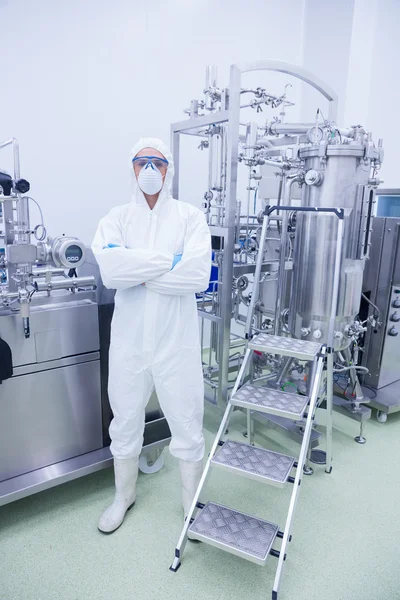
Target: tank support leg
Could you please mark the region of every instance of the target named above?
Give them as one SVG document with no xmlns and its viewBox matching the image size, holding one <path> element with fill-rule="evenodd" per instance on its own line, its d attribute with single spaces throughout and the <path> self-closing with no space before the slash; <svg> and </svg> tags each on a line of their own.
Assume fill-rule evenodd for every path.
<svg viewBox="0 0 400 600">
<path fill-rule="evenodd" d="M 333 350 L 327 354 L 327 383 L 326 381 L 327 388 L 326 411 L 326 465 L 325 472 L 330 473 L 332 469 L 332 429 L 333 425 L 332 421 L 333 401 Z"/>
</svg>

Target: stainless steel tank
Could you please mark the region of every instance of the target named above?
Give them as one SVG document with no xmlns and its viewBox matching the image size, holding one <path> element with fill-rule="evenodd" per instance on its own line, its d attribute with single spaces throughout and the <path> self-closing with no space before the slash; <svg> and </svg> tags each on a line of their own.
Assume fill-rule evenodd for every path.
<svg viewBox="0 0 400 600">
<path fill-rule="evenodd" d="M 334 328 L 334 350 L 343 350 L 350 344 L 353 324 L 359 309 L 365 259 L 367 255 L 372 214 L 373 189 L 368 186 L 370 175 L 370 161 L 365 158 L 365 145 L 353 144 L 328 145 L 325 156 L 321 157 L 320 148 L 313 146 L 301 149 L 300 156 L 305 162 L 306 177 L 302 189 L 302 206 L 343 208 L 345 212 L 337 315 Z M 289 326 L 292 335 L 299 339 L 327 342 L 328 331 L 332 305 L 335 259 L 339 219 L 334 213 L 303 213 L 297 213 Z"/>
</svg>

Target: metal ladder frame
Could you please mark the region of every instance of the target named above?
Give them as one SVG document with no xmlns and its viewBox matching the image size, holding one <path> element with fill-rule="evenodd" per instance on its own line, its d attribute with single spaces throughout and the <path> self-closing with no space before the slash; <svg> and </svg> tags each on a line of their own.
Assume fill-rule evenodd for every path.
<svg viewBox="0 0 400 600">
<path fill-rule="evenodd" d="M 262 228 L 261 241 L 261 247 L 258 254 L 255 272 L 253 293 L 246 324 L 246 338 L 250 338 L 252 319 L 258 292 L 263 259 L 266 234 L 270 215 L 275 209 L 285 211 L 285 216 L 290 211 L 333 213 L 339 218 L 338 235 L 335 257 L 335 264 L 333 294 L 328 334 L 328 347 L 324 345 L 313 361 L 312 375 L 310 387 L 311 390 L 304 431 L 285 526 L 283 531 L 281 547 L 280 551 L 273 550 L 274 556 L 278 557 L 278 561 L 272 593 L 272 600 L 277 600 L 283 571 L 283 564 L 286 558 L 286 551 L 287 545 L 291 538 L 290 533 L 300 485 L 309 450 L 313 422 L 318 405 L 318 400 L 325 362 L 328 376 L 326 397 L 327 401 L 327 447 L 326 472 L 331 473 L 332 448 L 333 360 L 333 338 L 339 293 L 340 271 L 344 225 L 344 210 L 335 208 L 322 209 L 311 207 L 272 206 L 265 209 Z M 181 565 L 181 560 L 188 538 L 188 533 L 195 511 L 204 507 L 199 501 L 200 496 L 209 475 L 211 463 L 229 423 L 232 412 L 235 407 L 232 400 L 242 383 L 247 370 L 250 365 L 250 358 L 254 350 L 248 347 L 237 378 L 210 452 L 198 487 L 194 497 L 175 550 L 175 558 L 169 570 L 176 572 Z M 252 428 L 251 409 L 247 408 L 248 433 L 250 446 Z"/>
<path fill-rule="evenodd" d="M 273 600 L 277 600 L 283 569 L 283 563 L 286 558 L 286 547 L 291 538 L 290 533 L 299 490 L 303 475 L 303 468 L 306 462 L 311 437 L 312 423 L 315 417 L 326 354 L 326 347 L 322 346 L 321 351 L 316 357 L 313 364 L 313 377 L 303 440 L 301 447 L 290 501 L 280 551 L 274 551 L 274 555 L 278 557 L 278 562 L 272 595 Z M 202 509 L 204 505 L 199 502 L 199 498 L 208 477 L 212 461 L 228 425 L 234 407 L 230 398 L 209 455 L 198 487 L 175 550 L 175 558 L 169 570 L 176 572 L 181 564 L 181 560 L 188 538 L 188 531 L 196 508 Z M 231 398 L 236 394 L 250 364 L 250 357 L 254 350 L 248 348 L 233 389 Z M 247 413 L 251 413 L 251 409 L 247 409 Z"/>
</svg>

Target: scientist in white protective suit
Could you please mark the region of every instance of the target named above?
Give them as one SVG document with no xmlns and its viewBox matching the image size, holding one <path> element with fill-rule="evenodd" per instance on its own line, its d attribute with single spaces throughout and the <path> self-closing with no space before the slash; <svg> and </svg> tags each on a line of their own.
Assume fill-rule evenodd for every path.
<svg viewBox="0 0 400 600">
<path fill-rule="evenodd" d="M 98 527 L 102 532 L 111 533 L 121 525 L 127 511 L 135 503 L 139 456 L 142 448 L 146 406 L 154 387 L 171 431 L 170 453 L 179 460 L 182 485 L 182 499 L 185 518 L 189 510 L 203 470 L 204 441 L 202 431 L 204 403 L 204 390 L 197 310 L 195 294 L 208 288 L 211 265 L 211 236 L 204 216 L 200 209 L 171 197 L 171 186 L 174 170 L 172 153 L 160 140 L 144 137 L 132 148 L 131 163 L 134 190 L 132 201 L 124 206 L 114 208 L 100 221 L 92 246 L 105 287 L 116 289 L 114 316 L 112 320 L 108 388 L 110 402 L 114 417 L 110 425 L 111 451 L 114 457 L 115 499 L 100 517 Z"/>
</svg>

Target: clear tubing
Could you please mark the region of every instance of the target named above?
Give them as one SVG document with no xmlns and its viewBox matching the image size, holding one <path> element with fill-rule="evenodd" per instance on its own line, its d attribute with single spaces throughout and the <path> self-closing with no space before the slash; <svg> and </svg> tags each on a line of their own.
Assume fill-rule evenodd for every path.
<svg viewBox="0 0 400 600">
<path fill-rule="evenodd" d="M 0 143 L 0 149 L 4 148 L 10 145 L 14 146 L 13 147 L 14 172 L 14 179 L 16 180 L 20 179 L 20 167 L 19 150 L 19 146 L 18 142 L 15 137 L 10 139 L 4 142 Z"/>
</svg>

